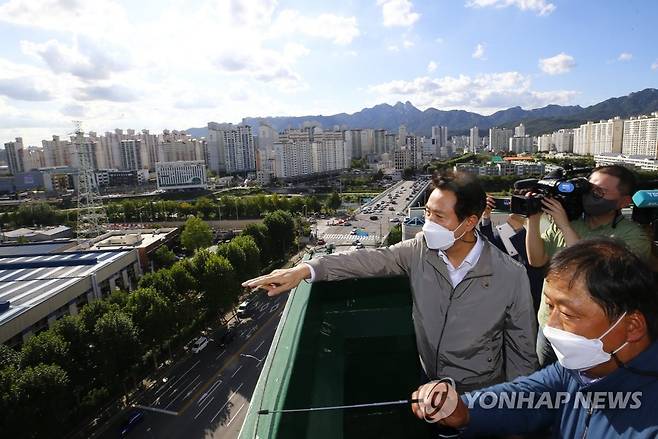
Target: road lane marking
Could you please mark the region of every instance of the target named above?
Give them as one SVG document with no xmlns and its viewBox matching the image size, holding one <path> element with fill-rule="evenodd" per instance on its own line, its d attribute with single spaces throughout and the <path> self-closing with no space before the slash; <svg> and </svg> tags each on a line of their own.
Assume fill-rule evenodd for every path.
<svg viewBox="0 0 658 439">
<path fill-rule="evenodd" d="M 223 350 L 220 354 L 215 357 L 215 360 L 217 360 L 227 351 Z"/>
<path fill-rule="evenodd" d="M 183 399 L 186 399 L 200 384 L 201 386 L 202 381 L 199 381 L 193 388 L 189 390 Z"/>
<path fill-rule="evenodd" d="M 221 385 L 223 381 L 221 380 L 217 380 L 211 387 L 208 391 L 203 394 L 197 401 L 198 405 L 202 403 L 200 402 L 208 396 Z"/>
<path fill-rule="evenodd" d="M 231 377 L 233 378 L 241 369 L 244 366 L 240 365 L 240 368 L 239 366 L 232 375 Z"/>
<path fill-rule="evenodd" d="M 278 303 L 273 304 L 271 307 L 269 312 L 272 313 L 270 312 L 274 312 L 279 309 L 280 303 L 276 302 Z"/>
<path fill-rule="evenodd" d="M 211 381 L 217 378 L 223 371 L 234 359 L 239 358 L 239 354 L 243 352 L 249 347 L 250 341 L 247 341 L 240 350 L 236 352 L 226 361 L 222 367 L 218 369 L 214 376 L 209 379 L 197 392 L 200 394 L 210 385 Z M 278 312 L 270 317 L 263 325 L 259 327 L 256 333 L 260 332 L 266 328 L 274 321 L 276 321 L 276 317 L 280 316 L 281 312 Z M 188 409 L 192 402 L 192 400 L 188 400 L 179 411 L 179 413 L 184 413 Z"/>
<path fill-rule="evenodd" d="M 213 417 L 210 421 L 211 424 L 214 420 L 223 410 L 230 401 L 238 392 L 243 385 L 245 383 L 240 383 L 240 385 L 238 387 L 222 406 L 219 410 Z"/>
<path fill-rule="evenodd" d="M 208 401 L 194 417 L 195 421 L 198 418 L 205 409 L 206 408 L 207 408 L 214 399 L 214 397 L 213 397 L 208 400 Z"/>
<path fill-rule="evenodd" d="M 258 351 L 260 347 L 264 344 L 265 341 L 263 341 L 265 340 L 261 341 L 261 343 L 255 348 L 254 353 Z"/>
<path fill-rule="evenodd" d="M 134 407 L 149 411 L 166 414 L 168 415 L 177 416 L 178 412 L 152 407 L 148 406 L 140 405 L 134 405 Z"/>
<path fill-rule="evenodd" d="M 171 383 L 169 387 L 171 388 L 177 384 L 181 379 L 195 367 L 200 363 L 200 360 L 196 360 L 198 361 L 191 367 L 182 375 L 178 378 L 175 382 Z M 168 387 L 166 383 L 164 387 Z"/>
<path fill-rule="evenodd" d="M 188 388 L 198 379 L 199 379 L 201 375 L 200 374 L 192 380 L 188 385 L 184 387 L 182 391 L 172 400 L 165 406 L 165 409 L 170 408 L 168 407 L 179 398 L 183 393 Z"/>
<path fill-rule="evenodd" d="M 247 403 L 243 403 L 232 418 L 229 421 L 226 425 L 226 427 L 228 427 L 234 418 L 235 419 L 238 415 L 239 413 L 245 405 Z"/>
</svg>

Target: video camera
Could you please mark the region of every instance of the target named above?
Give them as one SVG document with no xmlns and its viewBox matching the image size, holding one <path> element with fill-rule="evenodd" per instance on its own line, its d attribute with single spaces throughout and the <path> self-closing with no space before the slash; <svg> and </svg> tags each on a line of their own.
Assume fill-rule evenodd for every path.
<svg viewBox="0 0 658 439">
<path fill-rule="evenodd" d="M 512 213 L 528 216 L 542 212 L 542 198 L 554 198 L 563 206 L 570 221 L 574 220 L 582 216 L 583 212 L 582 196 L 591 190 L 591 185 L 586 177 L 576 175 L 590 174 L 593 168 L 559 168 L 540 179 L 528 179 L 520 180 L 514 183 L 515 194 L 511 199 L 511 209 Z M 526 196 L 527 191 L 534 194 L 530 196 Z"/>
<path fill-rule="evenodd" d="M 652 241 L 658 241 L 658 180 L 653 180 L 640 184 L 640 189 L 632 197 L 633 202 L 632 215 L 633 221 L 645 225 L 650 225 L 652 232 Z"/>
</svg>

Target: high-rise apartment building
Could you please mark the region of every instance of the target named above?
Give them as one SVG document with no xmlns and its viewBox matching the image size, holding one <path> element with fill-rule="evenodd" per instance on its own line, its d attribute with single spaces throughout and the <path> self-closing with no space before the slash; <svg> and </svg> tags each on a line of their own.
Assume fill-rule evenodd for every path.
<svg viewBox="0 0 658 439">
<path fill-rule="evenodd" d="M 142 169 L 141 140 L 133 140 L 121 140 L 120 144 L 121 162 L 121 170 L 138 170 Z"/>
<path fill-rule="evenodd" d="M 7 157 L 9 170 L 11 174 L 16 175 L 19 173 L 25 172 L 24 157 L 24 153 L 23 142 L 21 137 L 17 137 L 14 142 L 8 142 L 3 145 L 5 149 Z"/>
<path fill-rule="evenodd" d="M 596 155 L 606 153 L 621 153 L 622 149 L 622 140 L 624 125 L 624 121 L 618 117 L 608 120 L 602 120 L 596 123 L 590 121 L 573 130 L 574 135 L 573 150 L 574 154 L 587 155 Z"/>
<path fill-rule="evenodd" d="M 480 141 L 479 130 L 477 126 L 474 126 L 474 127 L 470 129 L 469 145 L 471 153 L 476 153 L 480 151 L 481 143 Z"/>
<path fill-rule="evenodd" d="M 628 120 L 624 121 L 622 149 L 623 154 L 629 156 L 646 156 L 653 159 L 658 159 L 658 112 L 655 112 L 648 116 L 632 117 Z"/>
<path fill-rule="evenodd" d="M 509 146 L 509 139 L 514 136 L 514 131 L 510 129 L 494 127 L 489 129 L 489 144 L 490 148 L 494 151 L 501 151 L 508 150 Z"/>
</svg>

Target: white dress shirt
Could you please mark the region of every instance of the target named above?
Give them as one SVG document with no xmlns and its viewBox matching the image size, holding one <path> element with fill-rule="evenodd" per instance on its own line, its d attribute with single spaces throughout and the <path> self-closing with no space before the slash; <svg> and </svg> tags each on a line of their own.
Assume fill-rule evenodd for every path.
<svg viewBox="0 0 658 439">
<path fill-rule="evenodd" d="M 483 240 L 475 232 L 476 239 L 476 243 L 464 259 L 459 267 L 455 268 L 444 251 L 440 250 L 437 252 L 446 264 L 452 286 L 455 288 L 464 278 L 471 268 L 475 266 L 481 255 L 484 245 Z"/>
</svg>

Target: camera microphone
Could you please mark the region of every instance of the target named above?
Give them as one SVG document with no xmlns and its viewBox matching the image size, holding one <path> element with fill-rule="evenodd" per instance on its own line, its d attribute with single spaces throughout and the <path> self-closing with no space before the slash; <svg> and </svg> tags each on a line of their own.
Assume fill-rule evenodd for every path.
<svg viewBox="0 0 658 439">
<path fill-rule="evenodd" d="M 653 190 L 642 190 L 638 191 L 633 195 L 632 200 L 635 205 L 639 208 L 649 208 L 658 207 L 658 188 Z"/>
</svg>

